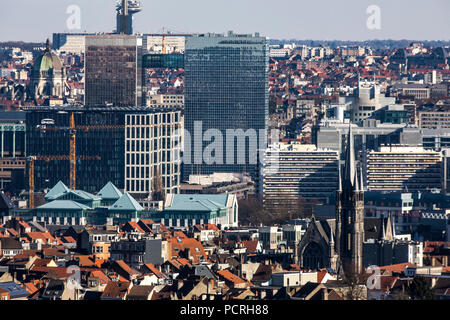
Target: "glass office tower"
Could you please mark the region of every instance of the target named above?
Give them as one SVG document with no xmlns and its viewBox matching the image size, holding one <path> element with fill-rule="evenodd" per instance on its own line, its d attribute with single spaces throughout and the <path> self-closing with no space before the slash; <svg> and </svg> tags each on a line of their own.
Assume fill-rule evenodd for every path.
<svg viewBox="0 0 450 320">
<path fill-rule="evenodd" d="M 226 35 L 218 34 L 208 34 L 194 35 L 186 39 L 185 58 L 185 129 L 191 134 L 191 148 L 187 146 L 185 138 L 183 178 L 187 179 L 190 174 L 209 174 L 215 172 L 245 172 L 250 174 L 256 183 L 258 175 L 258 161 L 254 164 L 252 151 L 249 150 L 250 138 L 246 136 L 246 145 L 245 152 L 237 148 L 237 138 L 233 146 L 227 143 L 226 134 L 229 129 L 233 130 L 241 129 L 245 132 L 249 129 L 253 129 L 257 134 L 257 147 L 265 150 L 266 139 L 261 139 L 260 131 L 264 130 L 267 137 L 268 113 L 268 75 L 269 63 L 267 39 L 256 34 L 252 35 L 240 35 L 230 32 Z M 224 148 L 222 164 L 217 162 L 208 165 L 205 161 L 196 164 L 195 157 L 201 157 L 206 146 L 210 145 L 211 141 L 204 141 L 201 148 L 195 147 L 194 141 L 200 137 L 194 137 L 194 126 L 201 121 L 201 134 L 212 128 L 222 131 Z M 237 159 L 238 155 L 245 153 L 245 162 L 240 164 Z M 186 163 L 186 154 L 190 151 L 191 164 Z M 234 164 L 227 160 L 233 152 Z"/>
<path fill-rule="evenodd" d="M 111 104 L 115 106 L 139 106 L 144 105 L 142 99 L 142 39 L 136 36 L 120 35 L 97 35 L 93 36 L 86 36 L 85 63 L 85 105 L 92 106 L 97 106 Z"/>
</svg>

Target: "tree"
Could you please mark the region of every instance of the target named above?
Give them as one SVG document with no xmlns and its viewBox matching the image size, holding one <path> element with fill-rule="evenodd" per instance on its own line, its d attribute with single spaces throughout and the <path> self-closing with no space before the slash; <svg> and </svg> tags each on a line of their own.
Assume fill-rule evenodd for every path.
<svg viewBox="0 0 450 320">
<path fill-rule="evenodd" d="M 270 96 L 269 103 L 269 114 L 273 114 L 277 112 L 277 106 L 276 101 L 277 103 L 277 97 L 275 96 Z"/>
<path fill-rule="evenodd" d="M 152 183 L 152 200 L 155 201 L 165 201 L 166 197 L 161 174 L 159 172 L 158 168 L 156 168 Z"/>
<path fill-rule="evenodd" d="M 434 294 L 432 290 L 429 282 L 423 277 L 419 276 L 415 276 L 412 281 L 409 285 L 407 291 L 411 299 L 416 300 L 434 300 Z"/>
<path fill-rule="evenodd" d="M 258 199 L 251 197 L 239 201 L 239 225 L 252 225 L 267 224 L 270 220 L 269 216 L 263 207 L 261 202 Z"/>
<path fill-rule="evenodd" d="M 345 287 L 344 292 L 343 290 L 345 300 L 367 300 L 367 288 L 366 284 L 368 276 L 366 272 L 362 271 L 360 274 L 348 272 L 344 272 L 342 277 L 338 282 Z"/>
</svg>

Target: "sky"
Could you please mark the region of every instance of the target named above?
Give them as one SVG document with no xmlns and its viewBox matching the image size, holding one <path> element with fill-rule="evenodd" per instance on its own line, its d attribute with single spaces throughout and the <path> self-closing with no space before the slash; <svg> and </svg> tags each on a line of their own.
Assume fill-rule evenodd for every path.
<svg viewBox="0 0 450 320">
<path fill-rule="evenodd" d="M 134 25 L 135 32 L 148 33 L 161 33 L 163 27 L 173 32 L 215 32 L 222 33 L 231 30 L 237 33 L 252 33 L 257 32 L 272 39 L 323 40 L 352 40 L 356 41 L 377 39 L 440 40 L 450 41 L 450 0 L 444 0 L 271 0 L 147 0 L 142 0 L 143 11 L 135 16 Z M 115 0 L 0 0 L 0 41 L 12 41 L 43 42 L 55 32 L 112 32 L 115 27 Z M 69 29 L 67 21 L 73 21 L 67 11 L 72 4 L 80 8 L 80 29 Z M 368 7 L 374 5 L 379 8 L 379 19 L 374 20 L 374 11 L 367 12 Z M 367 28 L 368 18 L 377 28 Z"/>
</svg>

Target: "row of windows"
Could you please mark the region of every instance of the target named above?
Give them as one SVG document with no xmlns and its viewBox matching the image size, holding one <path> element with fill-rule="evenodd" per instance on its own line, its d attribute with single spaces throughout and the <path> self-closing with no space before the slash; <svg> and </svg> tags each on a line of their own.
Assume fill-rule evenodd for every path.
<svg viewBox="0 0 450 320">
<path fill-rule="evenodd" d="M 172 124 L 175 122 L 179 122 L 179 118 L 180 116 L 179 112 L 175 112 L 173 113 L 163 113 L 148 115 L 127 115 L 126 119 L 126 123 L 129 125 L 144 125 L 165 124 Z"/>
<path fill-rule="evenodd" d="M 180 144 L 179 138 L 172 139 L 170 138 L 158 138 L 160 139 L 142 140 L 126 140 L 126 151 L 129 152 L 142 152 L 155 151 L 159 149 L 159 148 L 164 149 L 168 149 L 172 148 Z M 152 145 L 152 149 L 150 149 L 150 144 Z"/>
</svg>

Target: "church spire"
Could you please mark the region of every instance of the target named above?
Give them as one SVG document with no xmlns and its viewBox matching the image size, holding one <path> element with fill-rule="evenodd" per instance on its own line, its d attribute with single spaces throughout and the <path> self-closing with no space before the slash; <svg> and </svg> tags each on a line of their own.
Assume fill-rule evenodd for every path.
<svg viewBox="0 0 450 320">
<path fill-rule="evenodd" d="M 45 51 L 48 52 L 50 52 L 50 42 L 49 38 L 47 38 L 46 43 L 46 47 Z"/>
<path fill-rule="evenodd" d="M 347 143 L 345 159 L 344 175 L 343 180 L 344 178 L 344 188 L 349 187 L 352 189 L 355 187 L 356 181 L 356 173 L 355 156 L 353 140 L 353 136 L 351 128 L 351 124 L 350 122 L 349 127 L 348 138 Z"/>
</svg>

